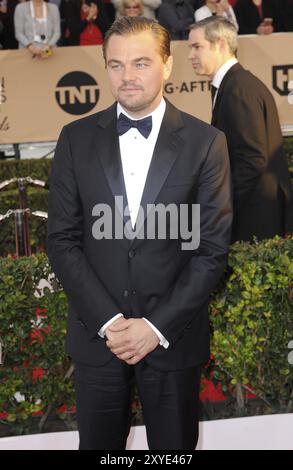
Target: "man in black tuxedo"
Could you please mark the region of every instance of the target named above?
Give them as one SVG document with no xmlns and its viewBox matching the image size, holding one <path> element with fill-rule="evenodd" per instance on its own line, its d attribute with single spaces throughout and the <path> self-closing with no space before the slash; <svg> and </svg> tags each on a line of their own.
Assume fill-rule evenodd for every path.
<svg viewBox="0 0 293 470">
<path fill-rule="evenodd" d="M 75 378 L 80 449 L 124 449 L 130 427 L 130 408 L 134 380 L 141 397 L 149 447 L 153 449 L 195 449 L 198 431 L 197 415 L 200 367 L 209 357 L 208 299 L 225 267 L 231 227 L 231 206 L 229 158 L 224 134 L 191 116 L 179 111 L 163 98 L 163 83 L 171 74 L 172 62 L 168 32 L 155 21 L 140 17 L 117 19 L 105 37 L 104 53 L 111 89 L 116 101 L 110 108 L 65 126 L 60 136 L 53 163 L 49 204 L 48 241 L 49 260 L 69 299 L 67 350 L 75 364 Z M 200 204 L 200 240 L 193 236 L 196 230 L 192 214 Z M 189 222 L 189 232 L 176 232 L 176 228 Z M 170 210 L 169 217 L 162 215 L 162 207 Z M 156 228 L 156 237 L 149 229 Z"/>
<path fill-rule="evenodd" d="M 237 45 L 237 32 L 233 25 L 222 18 L 209 18 L 193 25 L 189 35 L 190 59 L 195 72 L 200 75 L 208 75 L 212 80 L 212 124 L 226 134 L 228 144 L 232 176 L 234 199 L 234 214 L 232 234 L 232 241 L 240 240 L 251 241 L 255 235 L 259 240 L 279 235 L 283 236 L 293 230 L 293 205 L 292 188 L 287 164 L 282 144 L 282 137 L 276 105 L 270 92 L 262 82 L 248 71 L 244 70 L 236 59 Z"/>
</svg>

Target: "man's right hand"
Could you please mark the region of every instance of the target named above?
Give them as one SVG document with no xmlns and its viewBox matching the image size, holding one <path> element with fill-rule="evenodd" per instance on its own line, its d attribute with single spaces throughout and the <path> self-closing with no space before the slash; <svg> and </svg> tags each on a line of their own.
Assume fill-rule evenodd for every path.
<svg viewBox="0 0 293 470">
<path fill-rule="evenodd" d="M 96 4 L 95 3 L 91 3 L 91 7 L 90 5 L 88 14 L 87 18 L 87 21 L 95 21 L 98 15 L 98 9 Z"/>
<path fill-rule="evenodd" d="M 160 340 L 157 334 L 151 327 L 149 323 L 142 318 L 133 318 L 127 319 L 123 318 L 119 318 L 107 328 L 107 336 L 109 335 L 106 345 L 119 359 L 124 361 L 129 365 L 134 365 L 136 364 L 150 353 L 159 345 Z"/>
<path fill-rule="evenodd" d="M 109 341 L 112 341 L 113 339 L 114 334 L 116 338 L 121 334 L 128 328 L 128 324 L 127 319 L 126 319 L 123 317 L 119 317 L 117 320 L 113 321 L 109 327 L 105 330 L 105 335 Z M 111 331 L 111 327 L 114 326 L 115 324 L 115 332 Z"/>
</svg>

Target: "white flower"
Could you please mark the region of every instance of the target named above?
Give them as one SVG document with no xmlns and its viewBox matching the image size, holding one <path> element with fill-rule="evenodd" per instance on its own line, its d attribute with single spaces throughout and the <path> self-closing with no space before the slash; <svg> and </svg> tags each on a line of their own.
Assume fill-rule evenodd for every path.
<svg viewBox="0 0 293 470">
<path fill-rule="evenodd" d="M 14 396 L 14 397 L 18 403 L 25 401 L 25 396 L 20 393 L 21 392 L 16 392 Z"/>
</svg>

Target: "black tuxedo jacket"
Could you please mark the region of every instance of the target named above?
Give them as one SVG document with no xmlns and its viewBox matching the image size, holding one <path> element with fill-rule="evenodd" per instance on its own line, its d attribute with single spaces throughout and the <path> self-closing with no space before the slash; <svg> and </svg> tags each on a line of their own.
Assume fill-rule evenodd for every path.
<svg viewBox="0 0 293 470">
<path fill-rule="evenodd" d="M 201 233 L 199 249 L 184 252 L 181 248 L 182 240 L 142 239 L 94 239 L 92 232 L 93 224 L 97 218 L 92 215 L 93 206 L 102 202 L 114 210 L 114 195 L 126 198 L 116 125 L 117 118 L 116 104 L 103 111 L 65 126 L 60 136 L 53 162 L 49 202 L 48 245 L 49 258 L 54 271 L 61 282 L 68 297 L 70 306 L 68 319 L 67 350 L 72 360 L 91 365 L 103 365 L 113 356 L 97 333 L 101 327 L 117 313 L 122 312 L 125 317 L 148 318 L 171 343 L 167 350 L 159 346 L 147 357 L 147 361 L 158 370 L 174 370 L 199 364 L 209 359 L 209 328 L 207 304 L 210 292 L 215 286 L 225 266 L 230 237 L 231 219 L 231 203 L 229 161 L 225 137 L 223 133 L 191 116 L 181 112 L 168 103 L 166 109 L 148 174 L 141 202 L 143 208 L 150 203 L 201 205 Z M 137 229 L 144 230 L 145 219 Z M 122 217 L 119 211 L 116 207 L 117 218 Z"/>
<path fill-rule="evenodd" d="M 239 240 L 251 241 L 255 234 L 259 239 L 270 238 L 277 234 L 282 235 L 293 230 L 293 206 L 292 187 L 288 167 L 282 145 L 282 137 L 276 105 L 270 92 L 262 82 L 239 64 L 235 64 L 226 74 L 219 88 L 211 123 L 226 134 L 228 144 L 232 176 L 234 199 L 234 215 L 232 241 Z"/>
</svg>

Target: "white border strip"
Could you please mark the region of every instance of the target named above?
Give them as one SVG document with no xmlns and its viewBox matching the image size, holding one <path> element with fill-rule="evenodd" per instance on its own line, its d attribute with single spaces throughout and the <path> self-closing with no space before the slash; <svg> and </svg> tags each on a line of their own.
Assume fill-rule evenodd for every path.
<svg viewBox="0 0 293 470">
<path fill-rule="evenodd" d="M 274 415 L 201 422 L 200 425 L 200 437 L 197 450 L 293 450 L 293 414 L 286 414 L 282 415 Z M 60 432 L 58 433 L 39 434 L 4 438 L 0 439 L 0 450 L 76 450 L 78 447 L 78 432 Z M 129 436 L 127 448 L 131 450 L 148 450 L 144 425 L 132 428 Z"/>
</svg>

